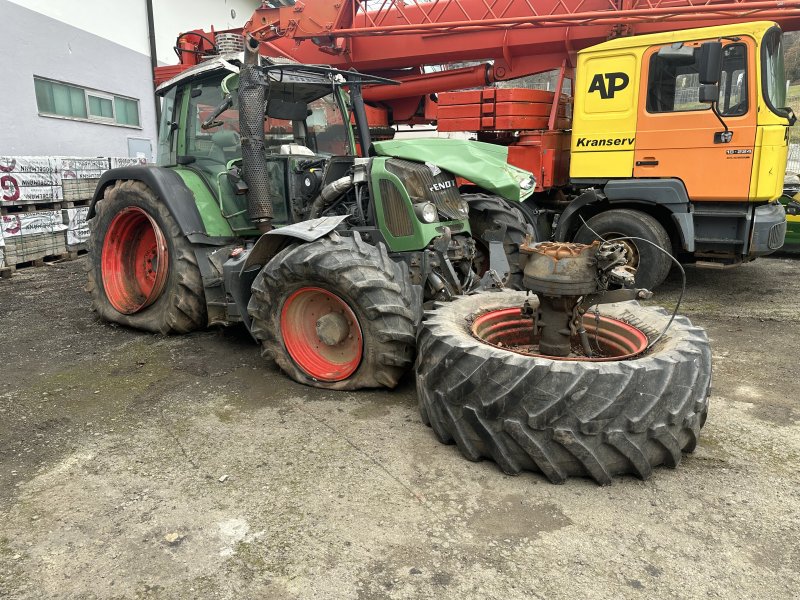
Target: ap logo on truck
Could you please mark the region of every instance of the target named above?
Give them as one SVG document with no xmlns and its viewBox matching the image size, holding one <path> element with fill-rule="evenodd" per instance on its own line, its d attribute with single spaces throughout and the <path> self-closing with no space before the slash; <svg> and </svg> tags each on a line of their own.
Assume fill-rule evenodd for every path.
<svg viewBox="0 0 800 600">
<path fill-rule="evenodd" d="M 596 74 L 593 78 L 588 89 L 588 93 L 599 92 L 600 98 L 605 99 L 613 98 L 616 92 L 623 90 L 629 85 L 629 77 L 626 73 L 620 72 L 612 72 L 614 73 Z"/>
</svg>

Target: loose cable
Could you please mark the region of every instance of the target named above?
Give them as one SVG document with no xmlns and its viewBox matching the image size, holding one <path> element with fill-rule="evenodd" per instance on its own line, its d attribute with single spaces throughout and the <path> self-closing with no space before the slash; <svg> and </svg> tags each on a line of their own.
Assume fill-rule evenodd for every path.
<svg viewBox="0 0 800 600">
<path fill-rule="evenodd" d="M 668 252 L 656 244 L 649 240 L 634 236 L 624 236 L 610 241 L 633 240 L 642 241 L 652 246 L 665 255 L 679 268 L 682 276 L 682 288 L 674 310 L 666 326 L 656 338 L 646 346 L 645 351 L 649 350 L 657 343 L 661 340 L 671 326 L 677 314 L 682 302 L 686 289 L 686 274 L 684 269 L 680 262 Z M 590 227 L 583 217 L 579 215 L 580 220 L 583 222 L 584 226 L 598 238 L 604 242 L 608 242 L 610 240 L 606 240 Z"/>
</svg>

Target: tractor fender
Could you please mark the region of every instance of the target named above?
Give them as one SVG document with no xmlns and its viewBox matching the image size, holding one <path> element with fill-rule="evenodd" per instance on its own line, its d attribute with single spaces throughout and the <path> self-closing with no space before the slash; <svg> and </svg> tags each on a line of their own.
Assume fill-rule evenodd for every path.
<svg viewBox="0 0 800 600">
<path fill-rule="evenodd" d="M 555 241 L 568 241 L 567 236 L 573 230 L 580 213 L 586 206 L 602 202 L 612 205 L 622 203 L 629 204 L 658 205 L 668 210 L 679 234 L 682 248 L 693 253 L 695 236 L 693 216 L 690 211 L 690 203 L 685 186 L 682 181 L 675 179 L 641 180 L 632 179 L 630 180 L 611 180 L 604 185 L 601 193 L 593 188 L 585 191 L 568 205 L 559 218 L 554 237 Z"/>
<path fill-rule="evenodd" d="M 151 189 L 159 201 L 163 202 L 185 236 L 193 243 L 203 243 L 213 245 L 224 245 L 230 241 L 208 236 L 192 192 L 186 185 L 178 173 L 169 168 L 147 165 L 140 165 L 107 170 L 100 178 L 88 210 L 87 219 L 95 217 L 95 203 L 104 196 L 106 190 L 118 180 L 128 180 L 141 181 Z"/>
<path fill-rule="evenodd" d="M 306 242 L 314 241 L 327 235 L 346 219 L 348 215 L 325 217 L 304 221 L 269 231 L 261 236 L 249 252 L 241 268 L 242 273 L 256 266 L 263 267 L 279 252 L 287 240 L 294 239 Z"/>
</svg>

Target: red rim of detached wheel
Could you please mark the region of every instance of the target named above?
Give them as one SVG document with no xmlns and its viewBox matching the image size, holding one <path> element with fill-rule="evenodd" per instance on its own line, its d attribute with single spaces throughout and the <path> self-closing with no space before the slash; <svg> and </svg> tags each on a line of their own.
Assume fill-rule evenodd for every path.
<svg viewBox="0 0 800 600">
<path fill-rule="evenodd" d="M 593 313 L 584 314 L 583 323 L 591 345 L 597 352 L 596 356 L 588 357 L 583 355 L 579 338 L 572 340 L 573 354 L 567 357 L 555 357 L 538 353 L 538 341 L 535 336 L 532 319 L 522 313 L 519 308 L 508 308 L 487 312 L 477 317 L 472 323 L 472 333 L 478 340 L 496 347 L 523 355 L 547 358 L 554 360 L 603 362 L 630 359 L 646 350 L 648 343 L 647 335 L 639 329 L 623 321 L 602 315 L 597 320 Z"/>
<path fill-rule="evenodd" d="M 355 313 L 339 296 L 322 288 L 314 287 L 304 287 L 293 292 L 286 300 L 282 308 L 280 323 L 284 343 L 288 352 L 297 365 L 310 376 L 320 381 L 335 382 L 345 380 L 359 368 L 363 351 L 363 336 Z"/>
<path fill-rule="evenodd" d="M 103 243 L 101 258 L 102 279 L 106 296 L 114 309 L 123 314 L 134 314 L 149 306 L 158 299 L 164 289 L 169 269 L 168 250 L 165 237 L 155 220 L 144 210 L 138 207 L 132 206 L 123 209 L 115 215 L 110 224 Z"/>
</svg>

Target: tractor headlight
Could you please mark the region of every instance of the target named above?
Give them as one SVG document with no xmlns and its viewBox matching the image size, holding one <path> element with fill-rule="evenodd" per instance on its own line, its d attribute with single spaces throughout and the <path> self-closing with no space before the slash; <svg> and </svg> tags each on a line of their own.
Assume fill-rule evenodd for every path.
<svg viewBox="0 0 800 600">
<path fill-rule="evenodd" d="M 528 178 L 521 181 L 520 184 L 520 188 L 525 191 L 531 190 L 535 187 L 536 183 L 534 176 L 529 176 Z"/>
<path fill-rule="evenodd" d="M 438 219 L 438 212 L 436 207 L 432 202 L 414 203 L 414 210 L 418 218 L 424 223 L 435 223 Z"/>
<path fill-rule="evenodd" d="M 462 218 L 467 219 L 469 215 L 469 203 L 465 200 L 461 199 L 459 205 L 458 210 L 462 217 Z"/>
</svg>

